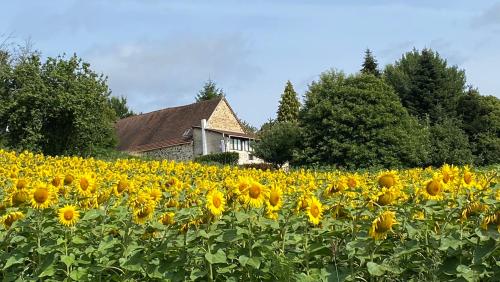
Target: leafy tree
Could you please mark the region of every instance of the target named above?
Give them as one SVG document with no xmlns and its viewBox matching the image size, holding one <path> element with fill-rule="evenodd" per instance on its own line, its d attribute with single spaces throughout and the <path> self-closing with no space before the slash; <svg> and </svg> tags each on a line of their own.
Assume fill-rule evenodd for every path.
<svg viewBox="0 0 500 282">
<path fill-rule="evenodd" d="M 25 149 L 43 152 L 50 155 L 61 154 L 68 154 L 89 155 L 96 147 L 113 147 L 116 143 L 113 124 L 115 120 L 115 115 L 108 102 L 109 90 L 104 77 L 92 71 L 89 64 L 84 62 L 75 55 L 67 59 L 63 57 L 49 58 L 43 63 L 38 53 L 33 53 L 22 57 L 14 64 L 9 64 L 0 70 L 0 106 L 0 128 L 4 129 L 7 145 L 14 148 Z"/>
<path fill-rule="evenodd" d="M 431 141 L 431 165 L 440 166 L 445 163 L 461 165 L 471 163 L 473 158 L 467 134 L 462 130 L 461 130 L 457 120 L 451 119 L 446 119 L 441 122 L 433 125 L 430 129 Z"/>
<path fill-rule="evenodd" d="M 255 155 L 265 161 L 273 164 L 278 167 L 282 167 L 285 163 L 293 160 L 294 152 L 297 148 L 300 142 L 300 131 L 297 123 L 287 122 L 281 122 L 275 124 L 263 131 L 259 135 L 259 141 L 253 145 Z"/>
<path fill-rule="evenodd" d="M 109 101 L 111 107 L 114 111 L 116 115 L 116 117 L 120 119 L 128 117 L 135 115 L 133 111 L 128 108 L 126 98 L 122 96 L 120 97 L 110 96 Z"/>
<path fill-rule="evenodd" d="M 281 98 L 277 113 L 277 122 L 296 122 L 298 119 L 300 104 L 298 99 L 297 94 L 294 90 L 293 86 L 289 80 L 285 87 L 284 92 L 281 97 Z"/>
<path fill-rule="evenodd" d="M 302 162 L 338 165 L 351 168 L 378 166 L 390 167 L 399 166 L 420 166 L 426 164 L 429 151 L 428 131 L 410 116 L 391 87 L 382 80 L 372 75 L 360 74 L 346 77 L 342 72 L 331 71 L 322 74 L 319 81 L 311 84 L 306 94 L 304 104 L 299 121 L 303 130 L 304 138 L 302 142 L 303 146 L 300 158 Z"/>
<path fill-rule="evenodd" d="M 462 122 L 462 127 L 468 137 L 471 144 L 471 148 L 475 158 L 476 165 L 484 165 L 500 163 L 500 99 L 493 96 L 481 96 L 476 89 L 470 88 L 459 100 L 458 115 Z"/>
<path fill-rule="evenodd" d="M 372 53 L 370 49 L 366 49 L 365 54 L 364 61 L 362 65 L 361 73 L 366 74 L 371 74 L 377 77 L 381 77 L 381 72 L 379 71 L 377 62 Z"/>
<path fill-rule="evenodd" d="M 398 61 L 393 65 L 388 65 L 385 70 L 385 77 L 387 82 L 393 87 L 410 114 L 418 117 L 424 119 L 428 116 L 431 124 L 438 123 L 444 119 L 456 117 L 457 107 L 457 103 L 465 88 L 465 74 L 463 70 L 459 70 L 456 66 L 449 67 L 446 61 L 440 57 L 438 53 L 429 49 L 425 49 L 420 52 L 416 50 L 407 53 Z"/>
<path fill-rule="evenodd" d="M 255 134 L 257 132 L 257 128 L 246 121 L 241 119 L 239 119 L 239 121 L 243 128 L 245 132 L 245 133 L 250 134 Z"/>
<path fill-rule="evenodd" d="M 224 97 L 225 95 L 222 89 L 217 88 L 216 83 L 210 79 L 204 84 L 204 85 L 202 89 L 201 89 L 196 97 L 196 102 L 204 101 L 206 100 L 210 100 L 216 98 Z"/>
</svg>

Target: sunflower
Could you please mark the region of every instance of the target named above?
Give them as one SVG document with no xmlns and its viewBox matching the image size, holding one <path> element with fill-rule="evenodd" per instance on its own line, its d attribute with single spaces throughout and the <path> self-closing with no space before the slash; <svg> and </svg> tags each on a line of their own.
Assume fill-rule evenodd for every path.
<svg viewBox="0 0 500 282">
<path fill-rule="evenodd" d="M 206 199 L 206 208 L 210 211 L 212 215 L 216 216 L 220 216 L 224 210 L 226 201 L 224 197 L 223 193 L 215 189 L 214 189 L 207 194 Z"/>
<path fill-rule="evenodd" d="M 500 231 L 500 210 L 498 210 L 493 214 L 491 214 L 484 217 L 481 223 L 481 227 L 484 229 L 488 229 L 488 226 L 491 225 L 495 226 L 495 224 L 499 233 Z"/>
<path fill-rule="evenodd" d="M 15 221 L 16 221 L 25 217 L 23 213 L 18 211 L 13 211 L 15 212 L 10 212 L 2 217 L 1 220 L 2 224 L 4 225 L 5 229 L 9 229 Z"/>
<path fill-rule="evenodd" d="M 445 184 L 444 183 L 441 176 L 437 174 L 434 174 L 433 178 L 429 180 L 425 183 L 425 186 L 423 190 L 422 188 L 422 193 L 426 199 L 438 200 L 442 200 L 443 198 L 443 192 Z"/>
<path fill-rule="evenodd" d="M 318 225 L 321 219 L 323 210 L 323 207 L 321 203 L 316 197 L 312 196 L 309 201 L 307 210 L 307 214 L 311 223 L 315 225 Z"/>
<path fill-rule="evenodd" d="M 260 183 L 255 181 L 251 181 L 249 186 L 246 189 L 243 194 L 243 198 L 246 204 L 252 207 L 256 208 L 260 208 L 263 204 L 265 200 L 267 195 L 267 191 L 265 187 L 261 184 Z"/>
<path fill-rule="evenodd" d="M 385 239 L 389 231 L 392 231 L 393 224 L 397 224 L 395 217 L 395 213 L 390 211 L 385 211 L 377 217 L 372 223 L 372 225 L 369 231 L 369 235 L 375 239 L 376 240 Z"/>
<path fill-rule="evenodd" d="M 450 183 L 454 181 L 459 172 L 458 168 L 452 165 L 444 164 L 441 169 L 441 173 L 442 175 L 443 181 L 445 184 Z"/>
<path fill-rule="evenodd" d="M 474 173 L 470 171 L 470 169 L 467 165 L 465 166 L 464 167 L 462 181 L 462 185 L 465 187 L 470 187 L 475 185 L 475 177 Z"/>
<path fill-rule="evenodd" d="M 24 179 L 18 179 L 16 185 L 16 189 L 21 190 L 27 187 L 27 181 Z"/>
<path fill-rule="evenodd" d="M 35 188 L 32 190 L 31 197 L 31 204 L 33 208 L 42 209 L 49 207 L 52 202 L 53 198 L 53 192 L 51 188 L 47 185 L 39 182 L 34 185 Z"/>
<path fill-rule="evenodd" d="M 282 204 L 282 192 L 281 188 L 276 185 L 273 185 L 269 193 L 269 198 L 267 202 L 266 203 L 268 212 L 273 212 L 277 211 L 281 208 Z"/>
<path fill-rule="evenodd" d="M 134 222 L 139 224 L 143 224 L 149 219 L 153 216 L 154 210 L 154 206 L 152 205 L 146 205 L 145 207 L 134 212 Z"/>
<path fill-rule="evenodd" d="M 128 180 L 125 176 L 121 178 L 120 179 L 117 184 L 113 187 L 113 191 L 116 196 L 120 196 L 123 193 L 128 190 L 130 186 L 130 182 Z"/>
<path fill-rule="evenodd" d="M 74 176 L 71 174 L 66 174 L 64 178 L 63 184 L 66 185 L 70 185 L 72 184 L 74 180 Z"/>
<path fill-rule="evenodd" d="M 59 222 L 64 225 L 68 227 L 74 226 L 79 219 L 80 214 L 76 207 L 72 205 L 67 205 L 62 208 L 59 209 Z"/>
<path fill-rule="evenodd" d="M 20 190 L 13 192 L 11 196 L 11 202 L 13 206 L 19 206 L 27 202 L 30 196 L 28 191 L 24 190 Z"/>
<path fill-rule="evenodd" d="M 390 170 L 392 171 L 387 171 L 379 173 L 377 182 L 380 188 L 390 188 L 398 184 L 399 180 L 398 176 L 396 171 Z"/>
<path fill-rule="evenodd" d="M 397 196 L 396 192 L 391 189 L 383 188 L 381 192 L 379 194 L 376 201 L 377 203 L 378 204 L 382 206 L 389 205 L 391 204 L 396 200 Z"/>
<path fill-rule="evenodd" d="M 488 210 L 488 206 L 479 202 L 472 202 L 474 203 L 470 203 L 465 209 L 464 208 L 461 214 L 461 220 L 463 221 L 467 220 L 470 216 L 480 214 L 478 213 L 484 212 Z"/>
<path fill-rule="evenodd" d="M 173 225 L 175 222 L 175 218 L 174 220 L 175 214 L 174 212 L 165 212 L 160 218 L 160 222 L 164 225 Z"/>
<path fill-rule="evenodd" d="M 328 185 L 324 193 L 325 196 L 330 196 L 336 193 L 340 193 L 347 189 L 349 186 L 348 187 L 348 182 L 346 177 L 341 176 L 336 179 L 335 178 L 329 186 Z"/>
<path fill-rule="evenodd" d="M 90 197 L 95 190 L 95 179 L 90 175 L 87 174 L 82 176 L 78 179 L 77 188 L 78 186 L 78 194 L 81 196 L 86 197 Z"/>
</svg>

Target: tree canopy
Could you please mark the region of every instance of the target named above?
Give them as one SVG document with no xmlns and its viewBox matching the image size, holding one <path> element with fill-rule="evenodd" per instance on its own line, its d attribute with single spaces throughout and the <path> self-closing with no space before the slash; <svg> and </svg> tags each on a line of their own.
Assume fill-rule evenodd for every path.
<svg viewBox="0 0 500 282">
<path fill-rule="evenodd" d="M 402 105 L 391 87 L 382 80 L 372 75 L 362 74 L 347 76 L 340 72 L 331 71 L 322 74 L 319 81 L 312 83 L 306 93 L 304 105 L 299 120 L 304 133 L 303 147 L 301 157 L 305 163 L 317 163 L 338 165 L 351 168 L 358 168 L 374 166 L 392 167 L 397 166 L 416 166 L 425 164 L 428 156 L 428 132 L 418 124 L 417 120 L 411 117 Z"/>
<path fill-rule="evenodd" d="M 120 97 L 110 96 L 109 101 L 111 107 L 115 112 L 116 116 L 120 119 L 128 117 L 135 115 L 133 111 L 128 108 L 126 98 L 122 96 Z"/>
<path fill-rule="evenodd" d="M 422 51 L 414 50 L 403 55 L 402 58 L 392 65 L 388 65 L 385 70 L 385 76 L 387 83 L 393 87 L 410 114 L 422 119 L 429 118 L 431 124 L 438 123 L 444 119 L 456 117 L 457 113 L 457 104 L 465 88 L 465 72 L 459 69 L 455 66 L 448 66 L 447 61 L 441 58 L 439 54 L 429 49 L 423 49 Z"/>
<path fill-rule="evenodd" d="M 15 63 L 11 60 L 4 60 L 0 68 L 0 125 L 7 144 L 10 148 L 26 149 L 53 155 L 65 154 L 88 155 L 96 148 L 113 147 L 116 142 L 114 128 L 115 114 L 108 101 L 110 92 L 105 78 L 91 70 L 90 66 L 75 55 L 69 58 L 62 57 L 48 58 L 43 62 L 39 53 L 33 53 L 18 59 Z"/>
<path fill-rule="evenodd" d="M 225 95 L 222 89 L 218 88 L 216 84 L 213 80 L 209 79 L 204 85 L 202 89 L 199 92 L 196 97 L 196 102 L 204 101 L 206 100 L 210 100 L 216 98 L 224 97 Z"/>
<path fill-rule="evenodd" d="M 297 123 L 287 122 L 278 122 L 267 128 L 259 133 L 259 141 L 253 145 L 255 155 L 260 158 L 278 167 L 282 167 L 286 163 L 294 159 L 295 151 L 300 142 L 300 130 Z"/>
</svg>

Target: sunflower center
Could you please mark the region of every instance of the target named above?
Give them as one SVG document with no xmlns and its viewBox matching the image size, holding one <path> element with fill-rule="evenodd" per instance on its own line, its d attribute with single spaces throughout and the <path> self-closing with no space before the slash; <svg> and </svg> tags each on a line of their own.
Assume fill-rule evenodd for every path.
<svg viewBox="0 0 500 282">
<path fill-rule="evenodd" d="M 395 185 L 395 180 L 393 176 L 391 175 L 382 175 L 378 180 L 378 182 L 379 186 L 389 188 Z"/>
<path fill-rule="evenodd" d="M 259 186 L 257 185 L 252 185 L 249 190 L 249 196 L 254 199 L 260 198 L 259 197 L 259 196 L 261 192 L 261 190 Z"/>
<path fill-rule="evenodd" d="M 139 218 L 145 218 L 149 216 L 149 214 L 153 211 L 149 208 L 146 208 L 142 210 L 137 214 L 138 219 Z"/>
<path fill-rule="evenodd" d="M 472 181 L 472 173 L 468 172 L 465 172 L 464 175 L 464 181 L 466 184 L 470 184 Z"/>
<path fill-rule="evenodd" d="M 350 188 L 355 188 L 357 186 L 357 182 L 355 178 L 349 178 L 348 181 L 348 183 L 347 183 Z"/>
<path fill-rule="evenodd" d="M 216 196 L 216 197 L 213 198 L 213 203 L 214 207 L 218 208 L 220 207 L 222 203 L 220 198 Z"/>
<path fill-rule="evenodd" d="M 319 216 L 320 210 L 319 212 L 319 207 L 316 205 L 312 205 L 310 209 L 310 212 L 313 217 L 317 218 Z"/>
<path fill-rule="evenodd" d="M 117 189 L 118 193 L 122 193 L 126 188 L 127 190 L 128 184 L 128 182 L 124 180 L 120 180 L 117 186 Z"/>
<path fill-rule="evenodd" d="M 279 203 L 280 197 L 279 193 L 278 193 L 274 191 L 272 192 L 271 193 L 269 201 L 272 206 L 276 206 Z"/>
<path fill-rule="evenodd" d="M 80 178 L 80 186 L 82 190 L 86 191 L 89 186 L 89 182 L 86 178 L 82 178 L 81 180 Z"/>
<path fill-rule="evenodd" d="M 387 192 L 384 194 L 379 196 L 377 203 L 381 205 L 388 205 L 392 203 L 394 199 L 394 197 L 392 193 L 391 192 Z"/>
<path fill-rule="evenodd" d="M 72 210 L 68 210 L 64 211 L 64 219 L 67 220 L 72 220 L 74 216 L 74 214 Z"/>
<path fill-rule="evenodd" d="M 387 216 L 383 216 L 379 222 L 378 220 L 377 227 L 377 232 L 381 232 L 382 233 L 387 231 L 392 227 L 393 223 L 393 221 L 391 217 Z"/>
<path fill-rule="evenodd" d="M 16 187 L 17 189 L 21 189 L 25 188 L 27 183 L 26 184 L 26 180 L 22 179 L 20 179 L 17 183 Z"/>
<path fill-rule="evenodd" d="M 56 176 L 51 182 L 52 185 L 56 187 L 57 187 L 61 184 L 61 180 L 60 178 Z"/>
<path fill-rule="evenodd" d="M 73 176 L 68 174 L 69 175 L 66 175 L 64 179 L 64 183 L 65 185 L 69 185 L 74 181 L 74 177 Z"/>
<path fill-rule="evenodd" d="M 432 196 L 436 196 L 440 192 L 441 188 L 441 185 L 439 181 L 437 180 L 431 180 L 433 181 L 429 181 L 426 187 L 426 190 L 428 194 Z"/>
<path fill-rule="evenodd" d="M 47 190 L 42 188 L 39 188 L 35 191 L 34 196 L 34 200 L 38 203 L 44 203 L 46 202 L 48 198 L 48 194 L 49 194 Z"/>
</svg>

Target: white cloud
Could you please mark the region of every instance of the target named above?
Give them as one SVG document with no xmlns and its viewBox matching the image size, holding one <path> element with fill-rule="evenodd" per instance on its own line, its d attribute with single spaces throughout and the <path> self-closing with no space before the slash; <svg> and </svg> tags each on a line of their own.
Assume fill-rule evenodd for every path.
<svg viewBox="0 0 500 282">
<path fill-rule="evenodd" d="M 124 95 L 134 110 L 143 112 L 176 105 L 193 102 L 195 96 L 203 84 L 209 77 L 215 80 L 222 89 L 226 85 L 248 84 L 259 74 L 260 69 L 248 62 L 248 43 L 241 37 L 236 34 L 223 37 L 215 38 L 193 37 L 172 37 L 162 40 L 145 40 L 107 46 L 96 46 L 87 52 L 84 56 L 92 65 L 94 69 L 105 74 L 109 77 L 109 83 L 114 95 Z"/>
</svg>

